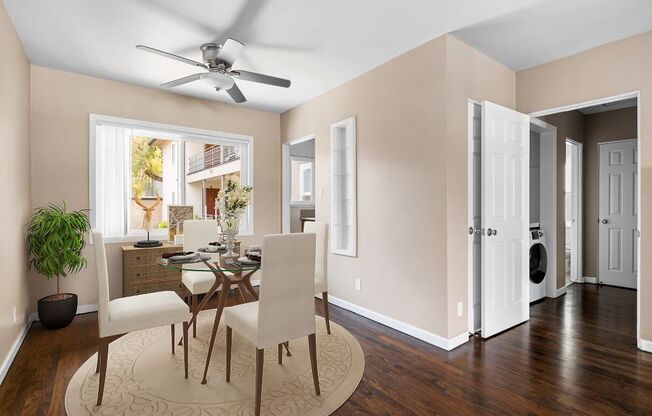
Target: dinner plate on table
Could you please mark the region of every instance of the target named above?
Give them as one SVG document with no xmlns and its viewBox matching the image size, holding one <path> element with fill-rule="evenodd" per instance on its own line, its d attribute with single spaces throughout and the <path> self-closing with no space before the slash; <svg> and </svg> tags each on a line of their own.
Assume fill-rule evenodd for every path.
<svg viewBox="0 0 652 416">
<path fill-rule="evenodd" d="M 259 261 L 250 260 L 248 257 L 245 256 L 238 258 L 238 262 L 239 262 L 244 265 L 259 265 L 262 263 Z"/>
</svg>

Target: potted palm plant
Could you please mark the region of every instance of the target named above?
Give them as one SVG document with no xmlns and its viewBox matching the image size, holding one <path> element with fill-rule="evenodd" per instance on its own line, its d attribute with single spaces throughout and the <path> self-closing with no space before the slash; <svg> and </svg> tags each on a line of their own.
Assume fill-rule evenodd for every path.
<svg viewBox="0 0 652 416">
<path fill-rule="evenodd" d="M 49 204 L 48 206 L 36 209 L 31 216 L 27 225 L 27 242 L 30 269 L 34 269 L 47 279 L 56 278 L 57 293 L 40 299 L 37 305 L 39 319 L 42 325 L 49 329 L 55 329 L 67 326 L 73 319 L 76 313 L 78 299 L 75 293 L 60 293 L 60 278 L 76 273 L 86 267 L 87 261 L 82 255 L 82 251 L 86 244 L 85 235 L 90 229 L 88 210 L 68 211 L 65 205 Z"/>
</svg>

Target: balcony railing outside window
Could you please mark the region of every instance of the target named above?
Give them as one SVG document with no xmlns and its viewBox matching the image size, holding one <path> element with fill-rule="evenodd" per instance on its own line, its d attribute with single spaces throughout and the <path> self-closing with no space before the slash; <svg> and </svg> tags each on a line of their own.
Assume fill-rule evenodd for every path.
<svg viewBox="0 0 652 416">
<path fill-rule="evenodd" d="M 192 156 L 188 160 L 188 174 L 192 174 L 227 163 L 240 159 L 240 148 L 235 146 L 230 146 L 214 145 L 201 152 Z"/>
</svg>

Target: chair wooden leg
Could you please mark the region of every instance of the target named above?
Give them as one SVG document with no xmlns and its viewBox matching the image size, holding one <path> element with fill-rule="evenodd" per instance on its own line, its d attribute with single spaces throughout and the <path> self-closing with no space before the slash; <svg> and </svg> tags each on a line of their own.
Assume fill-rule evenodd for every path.
<svg viewBox="0 0 652 416">
<path fill-rule="evenodd" d="M 317 359 L 316 348 L 316 335 L 312 334 L 308 336 L 310 356 L 312 371 L 314 386 L 316 395 L 320 396 L 320 389 L 318 375 Z"/>
<path fill-rule="evenodd" d="M 99 373 L 100 369 L 101 359 L 101 349 L 99 345 L 99 341 L 98 342 L 97 362 L 96 369 L 96 374 Z"/>
<path fill-rule="evenodd" d="M 232 337 L 232 328 L 231 328 L 227 326 L 226 331 L 226 383 L 230 382 L 231 364 L 231 359 Z"/>
<path fill-rule="evenodd" d="M 279 343 L 278 346 L 278 362 L 280 366 L 282 364 L 283 356 L 283 343 Z"/>
<path fill-rule="evenodd" d="M 183 334 L 184 340 L 186 340 L 183 345 L 184 353 L 184 376 L 187 380 L 188 376 L 188 363 L 189 359 L 188 354 L 188 341 L 187 343 L 188 335 L 188 331 L 189 327 L 188 322 L 183 322 Z"/>
<path fill-rule="evenodd" d="M 108 357 L 108 347 L 110 342 L 110 338 L 99 338 L 99 347 L 101 360 L 100 361 L 100 371 L 98 392 L 97 399 L 97 406 L 100 406 L 102 403 L 106 374 L 107 365 Z"/>
<path fill-rule="evenodd" d="M 289 341 L 287 341 L 284 343 L 283 344 L 286 350 L 286 354 L 289 358 L 290 357 L 292 356 L 289 348 Z"/>
<path fill-rule="evenodd" d="M 329 313 L 328 292 L 323 292 L 322 295 L 322 301 L 324 309 L 324 316 L 327 330 L 327 334 L 331 335 L 331 332 L 329 314 Z"/>
<path fill-rule="evenodd" d="M 196 313 L 194 309 L 198 308 L 198 302 L 197 295 L 194 295 L 193 293 L 192 297 L 192 301 L 191 299 L 193 311 L 191 312 Z M 196 338 L 197 334 L 197 321 L 196 319 L 193 323 L 193 338 Z"/>
<path fill-rule="evenodd" d="M 264 363 L 264 349 L 256 349 L 256 368 L 255 391 L 255 416 L 260 416 L 261 408 L 262 384 L 263 373 Z"/>
<path fill-rule="evenodd" d="M 172 353 L 174 356 L 175 352 L 175 324 L 171 324 L 171 341 Z"/>
</svg>

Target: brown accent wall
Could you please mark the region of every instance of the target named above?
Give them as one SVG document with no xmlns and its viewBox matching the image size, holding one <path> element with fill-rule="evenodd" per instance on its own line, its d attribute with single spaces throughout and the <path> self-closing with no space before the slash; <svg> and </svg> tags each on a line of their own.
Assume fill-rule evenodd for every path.
<svg viewBox="0 0 652 416">
<path fill-rule="evenodd" d="M 254 218 L 255 236 L 242 238 L 245 244 L 260 244 L 263 235 L 280 232 L 280 162 L 281 158 L 280 139 L 280 115 L 233 105 L 203 100 L 157 90 L 40 67 L 32 65 L 32 112 L 31 129 L 32 151 L 32 207 L 38 207 L 50 202 L 65 201 L 72 210 L 89 207 L 89 117 L 91 113 L 254 136 Z M 90 262 L 87 269 L 62 281 L 62 290 L 78 293 L 80 305 L 97 303 L 97 286 L 91 247 L 84 252 Z M 121 297 L 121 246 L 128 243 L 107 244 L 111 298 Z M 54 282 L 47 282 L 32 272 L 31 276 L 30 305 L 34 309 L 36 300 L 54 291 Z"/>
<path fill-rule="evenodd" d="M 565 192 L 565 140 L 570 138 L 583 144 L 582 189 L 582 226 L 583 256 L 582 260 L 583 276 L 598 277 L 598 195 L 599 191 L 598 170 L 598 144 L 603 142 L 636 138 L 637 124 L 637 108 L 632 108 L 585 115 L 576 110 L 541 117 L 542 120 L 557 127 L 557 208 L 558 222 L 556 231 L 558 244 L 557 255 L 557 288 L 565 286 L 565 208 L 564 204 Z"/>
<path fill-rule="evenodd" d="M 632 139 L 637 138 L 637 109 L 632 107 L 627 109 L 619 110 L 588 115 L 584 117 L 583 196 L 583 275 L 593 277 L 598 277 L 598 262 L 599 258 L 598 243 L 598 226 L 599 166 L 598 162 L 599 158 L 598 147 L 599 143 L 617 140 Z"/>
<path fill-rule="evenodd" d="M 29 130 L 30 108 L 30 65 L 7 13 L 4 4 L 0 1 L 0 49 L 3 55 L 0 71 L 0 138 L 2 145 L 3 160 L 0 164 L 0 178 L 2 178 L 2 234 L 0 245 L 0 263 L 2 267 L 2 290 L 0 290 L 0 364 L 4 363 L 14 344 L 25 327 L 28 315 L 28 291 L 27 264 L 24 227 L 30 213 L 30 143 Z M 16 323 L 13 319 L 14 307 L 16 311 Z"/>
<path fill-rule="evenodd" d="M 557 225 L 556 229 L 557 239 L 556 256 L 557 262 L 556 266 L 557 288 L 565 286 L 565 164 L 566 150 L 565 148 L 566 138 L 570 138 L 579 142 L 583 142 L 584 134 L 584 115 L 578 111 L 571 111 L 547 116 L 540 119 L 556 127 L 557 127 L 557 163 L 556 171 L 557 179 Z"/>
<path fill-rule="evenodd" d="M 652 31 L 641 34 L 556 61 L 519 72 L 516 76 L 517 108 L 521 112 L 530 113 L 617 95 L 640 90 L 641 110 L 639 146 L 641 167 L 641 228 L 640 249 L 641 253 L 640 286 L 640 334 L 642 338 L 648 340 L 652 339 L 652 263 L 652 257 L 644 255 L 652 245 L 652 217 L 646 215 L 652 205 L 652 196 L 648 185 L 652 179 L 652 150 L 648 142 L 652 139 L 652 112 L 646 110 L 652 107 L 652 56 L 649 52 L 652 48 Z"/>
</svg>

